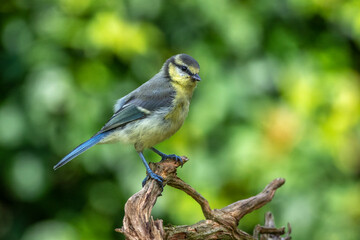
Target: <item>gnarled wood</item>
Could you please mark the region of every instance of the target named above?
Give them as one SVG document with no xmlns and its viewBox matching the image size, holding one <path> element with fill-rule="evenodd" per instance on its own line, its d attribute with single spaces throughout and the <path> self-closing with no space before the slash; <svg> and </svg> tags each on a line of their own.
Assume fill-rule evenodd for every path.
<svg viewBox="0 0 360 240">
<path fill-rule="evenodd" d="M 180 166 L 180 162 L 168 159 L 157 163 L 150 163 L 150 167 L 155 173 L 163 177 L 164 181 L 164 187 L 168 185 L 183 191 L 193 198 L 201 207 L 203 213 L 206 219 L 197 223 L 192 225 L 164 227 L 162 220 L 154 220 L 151 216 L 151 211 L 162 191 L 157 182 L 151 179 L 145 185 L 139 192 L 130 197 L 125 206 L 125 215 L 123 221 L 123 227 L 115 230 L 122 233 L 130 240 L 144 240 L 146 239 L 153 240 L 198 239 L 206 240 L 209 239 L 257 239 L 256 234 L 258 235 L 267 230 L 267 233 L 279 233 L 280 230 L 275 228 L 275 226 L 268 226 L 262 227 L 258 225 L 256 230 L 253 236 L 237 228 L 239 221 L 247 214 L 263 206 L 267 203 L 272 200 L 276 190 L 284 184 L 285 180 L 281 178 L 276 179 L 266 186 L 264 190 L 255 196 L 242 200 L 236 202 L 221 209 L 216 209 L 212 210 L 207 200 L 188 184 L 176 176 L 176 169 Z M 185 157 L 182 157 L 184 164 L 189 160 Z"/>
</svg>

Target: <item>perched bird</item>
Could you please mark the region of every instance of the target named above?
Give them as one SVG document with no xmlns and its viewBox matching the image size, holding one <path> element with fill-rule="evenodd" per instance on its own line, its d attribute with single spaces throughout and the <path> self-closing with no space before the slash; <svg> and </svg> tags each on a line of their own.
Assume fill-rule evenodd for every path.
<svg viewBox="0 0 360 240">
<path fill-rule="evenodd" d="M 143 182 L 143 185 L 149 177 L 156 180 L 162 186 L 163 179 L 151 170 L 143 154 L 144 149 L 148 148 L 161 156 L 162 160 L 169 158 L 182 162 L 181 157 L 173 154 L 167 155 L 152 147 L 173 135 L 182 125 L 188 113 L 191 99 L 195 88 L 200 80 L 199 73 L 200 68 L 198 62 L 190 56 L 185 54 L 178 54 L 166 60 L 159 73 L 139 87 L 127 95 L 118 100 L 114 106 L 114 114 L 101 130 L 88 140 L 78 146 L 54 166 L 54 171 L 96 144 L 101 144 L 117 142 L 121 142 L 134 144 L 135 148 L 144 164 L 147 171 L 147 176 Z"/>
</svg>

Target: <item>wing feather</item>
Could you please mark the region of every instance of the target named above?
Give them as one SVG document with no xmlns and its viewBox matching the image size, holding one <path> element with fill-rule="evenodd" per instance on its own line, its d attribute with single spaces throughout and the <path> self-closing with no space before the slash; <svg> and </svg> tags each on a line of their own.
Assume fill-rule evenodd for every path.
<svg viewBox="0 0 360 240">
<path fill-rule="evenodd" d="M 133 105 L 123 109 L 112 116 L 112 117 L 104 126 L 100 131 L 101 132 L 105 132 L 121 126 L 132 121 L 140 119 L 144 117 L 145 117 L 146 113 L 137 108 L 137 106 Z"/>
<path fill-rule="evenodd" d="M 114 107 L 115 112 L 111 119 L 106 123 L 99 133 L 108 131 L 125 125 L 130 122 L 147 117 L 149 115 L 159 109 L 165 107 L 170 107 L 172 103 L 175 96 L 175 92 L 170 82 L 156 74 L 152 79 L 145 83 L 135 90 L 122 98 L 118 100 Z"/>
</svg>

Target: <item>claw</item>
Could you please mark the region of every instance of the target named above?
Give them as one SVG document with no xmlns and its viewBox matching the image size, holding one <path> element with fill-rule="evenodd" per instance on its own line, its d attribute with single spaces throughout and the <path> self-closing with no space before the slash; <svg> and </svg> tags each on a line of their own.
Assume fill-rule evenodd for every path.
<svg viewBox="0 0 360 240">
<path fill-rule="evenodd" d="M 147 176 L 143 179 L 142 183 L 142 187 L 144 187 L 146 183 L 149 179 L 148 175 L 145 175 Z"/>
<path fill-rule="evenodd" d="M 142 152 L 138 152 L 139 155 L 145 166 L 147 171 L 147 175 L 145 179 L 142 182 L 142 184 L 143 188 L 147 180 L 149 180 L 149 178 L 156 180 L 159 185 L 162 191 L 163 189 L 163 178 L 160 176 L 154 173 L 149 166 L 145 158 L 144 157 Z"/>
<path fill-rule="evenodd" d="M 163 178 L 160 176 L 152 172 L 148 172 L 146 177 L 145 178 L 142 182 L 142 187 L 144 187 L 147 181 L 151 178 L 155 180 L 156 180 L 159 185 L 162 191 L 163 187 Z"/>
<path fill-rule="evenodd" d="M 169 158 L 175 160 L 176 162 L 180 162 L 181 167 L 182 167 L 184 163 L 181 157 L 174 154 L 172 154 L 168 155 L 161 152 L 153 147 L 149 148 L 156 153 L 162 158 L 161 161 L 163 161 Z"/>
<path fill-rule="evenodd" d="M 177 161 L 175 162 L 180 162 L 181 167 L 182 167 L 184 163 L 181 157 L 174 154 L 166 155 L 165 153 L 164 156 L 163 155 L 161 161 L 163 161 L 169 158 L 170 159 Z"/>
</svg>

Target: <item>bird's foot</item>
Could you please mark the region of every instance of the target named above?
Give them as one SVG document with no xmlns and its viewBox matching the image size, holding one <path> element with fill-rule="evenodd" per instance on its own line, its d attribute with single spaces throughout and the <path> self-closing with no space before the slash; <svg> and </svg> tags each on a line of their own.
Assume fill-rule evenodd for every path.
<svg viewBox="0 0 360 240">
<path fill-rule="evenodd" d="M 163 187 L 163 181 L 164 179 L 160 176 L 151 171 L 152 172 L 148 172 L 146 177 L 145 178 L 142 182 L 142 187 L 144 187 L 147 181 L 151 178 L 155 180 L 156 180 L 156 181 L 159 185 L 162 191 Z"/>
<path fill-rule="evenodd" d="M 175 162 L 179 162 L 181 167 L 182 167 L 184 163 L 182 159 L 183 158 L 177 155 L 173 154 L 168 155 L 164 154 L 160 157 L 162 157 L 161 161 L 163 161 L 167 159 L 171 159 L 177 161 Z"/>
<path fill-rule="evenodd" d="M 169 158 L 170 159 L 175 160 L 175 161 L 180 163 L 181 167 L 182 167 L 184 163 L 181 157 L 174 154 L 172 154 L 168 155 L 161 152 L 153 147 L 149 148 L 156 153 L 162 158 L 161 161 L 163 161 Z"/>
</svg>

